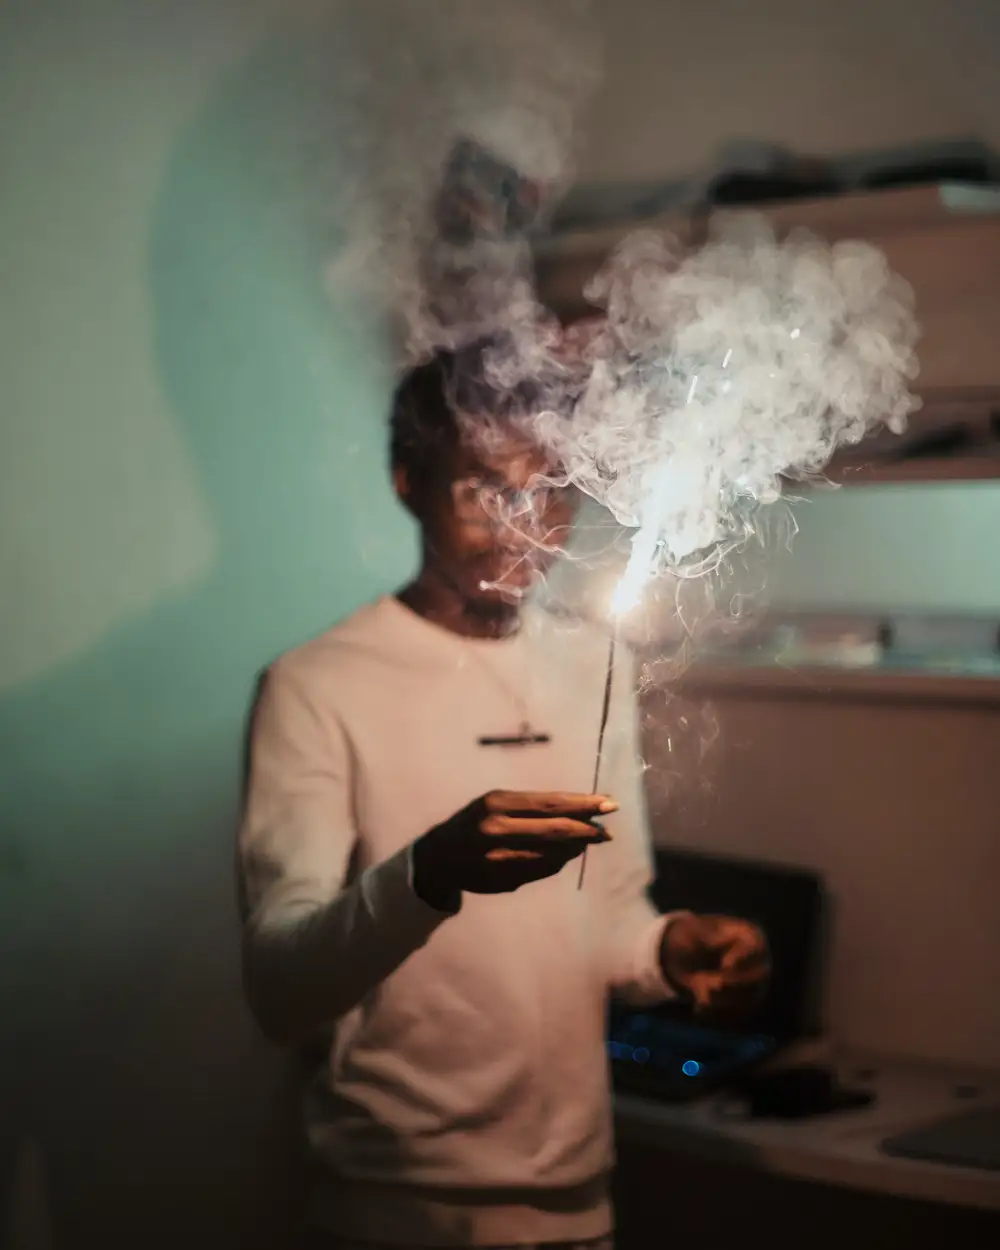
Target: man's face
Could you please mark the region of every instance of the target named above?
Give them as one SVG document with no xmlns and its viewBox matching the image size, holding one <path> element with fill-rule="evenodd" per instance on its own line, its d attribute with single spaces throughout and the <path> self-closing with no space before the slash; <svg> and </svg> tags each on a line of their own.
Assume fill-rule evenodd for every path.
<svg viewBox="0 0 1000 1250">
<path fill-rule="evenodd" d="M 541 449 L 518 433 L 491 430 L 487 448 L 460 444 L 419 488 L 397 475 L 397 487 L 422 526 L 427 557 L 444 580 L 468 602 L 487 606 L 517 601 L 551 564 L 566 543 L 575 510 L 574 491 L 551 483 L 559 474 Z"/>
</svg>

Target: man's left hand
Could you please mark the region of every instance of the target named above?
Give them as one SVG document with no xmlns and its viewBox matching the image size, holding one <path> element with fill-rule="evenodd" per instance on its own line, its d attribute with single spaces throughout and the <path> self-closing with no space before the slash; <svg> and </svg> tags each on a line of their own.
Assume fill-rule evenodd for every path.
<svg viewBox="0 0 1000 1250">
<path fill-rule="evenodd" d="M 752 1008 L 763 998 L 771 970 L 771 964 L 767 940 L 762 930 L 751 922 L 734 917 L 683 913 L 672 919 L 667 926 L 661 943 L 660 956 L 664 976 L 678 991 L 692 997 L 697 1011 L 736 1012 Z"/>
</svg>

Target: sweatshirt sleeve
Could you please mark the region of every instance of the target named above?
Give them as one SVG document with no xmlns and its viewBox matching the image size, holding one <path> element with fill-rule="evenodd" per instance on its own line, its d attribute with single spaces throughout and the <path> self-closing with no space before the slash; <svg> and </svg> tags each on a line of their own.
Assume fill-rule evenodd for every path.
<svg viewBox="0 0 1000 1250">
<path fill-rule="evenodd" d="M 606 950 L 609 987 L 618 998 L 635 1005 L 648 1005 L 676 996 L 661 970 L 660 946 L 664 930 L 674 916 L 659 914 L 647 896 L 654 872 L 645 797 L 634 662 L 621 646 L 614 676 L 614 695 L 606 763 L 599 789 L 619 800 L 620 810 L 607 823 L 614 840 L 606 845 L 599 870 L 604 894 Z"/>
<path fill-rule="evenodd" d="M 423 903 L 413 891 L 410 846 L 347 881 L 356 841 L 351 792 L 351 760 L 348 742 L 335 718 L 315 705 L 303 680 L 279 660 L 266 677 L 253 719 L 245 812 L 239 840 L 243 926 L 244 982 L 249 1003 L 263 1030 L 277 1042 L 296 1043 L 325 1028 L 356 1005 L 427 940 L 448 915 Z"/>
</svg>

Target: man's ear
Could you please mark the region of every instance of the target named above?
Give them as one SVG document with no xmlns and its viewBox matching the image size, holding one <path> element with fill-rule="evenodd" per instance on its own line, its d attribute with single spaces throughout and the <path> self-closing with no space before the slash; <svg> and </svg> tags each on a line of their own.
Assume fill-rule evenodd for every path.
<svg viewBox="0 0 1000 1250">
<path fill-rule="evenodd" d="M 410 473 L 404 465 L 395 465 L 392 469 L 392 478 L 395 492 L 397 497 L 406 509 L 412 513 L 414 509 L 413 492 L 413 485 Z"/>
</svg>

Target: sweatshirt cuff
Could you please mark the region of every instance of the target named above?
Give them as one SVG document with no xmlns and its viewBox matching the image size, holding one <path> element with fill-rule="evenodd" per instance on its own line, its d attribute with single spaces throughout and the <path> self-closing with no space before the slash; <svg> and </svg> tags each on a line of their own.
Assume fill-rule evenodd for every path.
<svg viewBox="0 0 1000 1250">
<path fill-rule="evenodd" d="M 650 988 L 661 1001 L 675 1000 L 680 997 L 679 991 L 667 978 L 664 973 L 661 956 L 662 943 L 667 930 L 675 919 L 690 914 L 682 909 L 660 915 L 651 929 L 650 937 L 651 945 L 645 953 L 650 977 Z"/>
<path fill-rule="evenodd" d="M 442 922 L 458 912 L 461 904 L 460 894 L 456 899 L 454 908 L 450 910 L 434 908 L 420 898 L 413 889 L 413 872 L 412 845 L 408 845 L 381 863 L 371 866 L 361 874 L 361 887 L 367 909 L 372 918 L 384 922 L 388 928 L 407 932 L 418 942 L 427 939 Z"/>
</svg>

